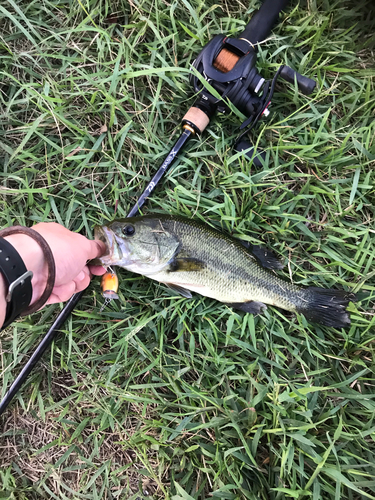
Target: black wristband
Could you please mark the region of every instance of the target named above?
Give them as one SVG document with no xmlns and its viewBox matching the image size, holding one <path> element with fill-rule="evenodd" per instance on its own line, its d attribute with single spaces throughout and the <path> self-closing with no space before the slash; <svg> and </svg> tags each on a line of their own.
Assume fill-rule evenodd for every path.
<svg viewBox="0 0 375 500">
<path fill-rule="evenodd" d="M 8 241 L 0 237 L 0 271 L 4 278 L 6 291 L 6 298 L 7 304 L 5 321 L 2 328 L 6 327 L 17 318 L 18 318 L 23 311 L 27 309 L 32 297 L 32 288 L 31 281 L 33 274 L 31 271 L 27 271 L 25 264 L 17 251 Z"/>
</svg>

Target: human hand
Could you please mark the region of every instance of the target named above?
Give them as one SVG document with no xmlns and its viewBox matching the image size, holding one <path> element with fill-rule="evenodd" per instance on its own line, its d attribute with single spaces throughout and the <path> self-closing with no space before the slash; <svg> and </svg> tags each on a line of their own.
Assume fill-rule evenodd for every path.
<svg viewBox="0 0 375 500">
<path fill-rule="evenodd" d="M 92 274 L 101 275 L 105 273 L 105 269 L 100 266 L 88 266 L 87 261 L 101 256 L 105 251 L 105 246 L 103 242 L 96 240 L 90 240 L 81 234 L 72 232 L 57 223 L 40 223 L 33 226 L 34 230 L 41 234 L 50 247 L 55 260 L 56 274 L 54 288 L 46 304 L 56 303 L 66 301 L 75 293 L 82 291 L 89 285 Z M 41 247 L 31 238 L 23 234 L 14 234 L 5 238 L 15 247 L 25 263 L 27 269 L 33 271 L 34 276 L 32 281 L 33 293 L 30 305 L 37 301 L 43 292 L 46 285 L 48 270 Z"/>
</svg>

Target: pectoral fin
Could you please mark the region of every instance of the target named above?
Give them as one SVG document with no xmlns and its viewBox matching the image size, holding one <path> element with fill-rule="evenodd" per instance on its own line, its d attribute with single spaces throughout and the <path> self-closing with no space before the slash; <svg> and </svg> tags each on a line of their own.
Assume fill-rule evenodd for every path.
<svg viewBox="0 0 375 500">
<path fill-rule="evenodd" d="M 178 285 L 177 285 L 170 283 L 165 283 L 170 289 L 178 293 L 184 297 L 189 299 L 192 298 L 192 295 L 190 291 Z"/>
<path fill-rule="evenodd" d="M 198 271 L 202 270 L 205 266 L 204 262 L 194 258 L 184 257 L 177 257 L 170 262 L 168 273 L 169 272 L 171 273 L 181 271 L 187 272 Z"/>
<path fill-rule="evenodd" d="M 259 314 L 262 310 L 263 309 L 267 309 L 267 307 L 264 303 L 256 301 L 251 301 L 247 302 L 239 303 L 234 303 L 226 304 L 234 309 L 238 309 L 251 314 Z"/>
</svg>

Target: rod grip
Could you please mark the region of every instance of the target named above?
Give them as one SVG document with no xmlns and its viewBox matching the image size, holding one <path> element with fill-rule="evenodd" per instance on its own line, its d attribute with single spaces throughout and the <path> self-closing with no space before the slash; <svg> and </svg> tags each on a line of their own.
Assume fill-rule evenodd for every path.
<svg viewBox="0 0 375 500">
<path fill-rule="evenodd" d="M 245 39 L 254 45 L 267 38 L 275 24 L 278 20 L 280 12 L 285 8 L 288 3 L 288 0 L 264 0 L 259 10 L 253 16 L 243 32 L 237 37 Z"/>
<path fill-rule="evenodd" d="M 182 123 L 189 122 L 193 125 L 198 129 L 200 133 L 202 133 L 209 123 L 210 119 L 207 114 L 197 107 L 194 106 L 189 109 L 185 115 L 182 120 Z"/>
<path fill-rule="evenodd" d="M 34 367 L 40 359 L 45 351 L 51 344 L 62 326 L 82 296 L 84 292 L 82 291 L 73 295 L 64 307 L 57 317 L 45 336 L 32 354 L 30 358 L 11 385 L 8 391 L 0 402 L 0 415 L 4 412 L 11 402 L 13 398 L 20 388 Z"/>
</svg>

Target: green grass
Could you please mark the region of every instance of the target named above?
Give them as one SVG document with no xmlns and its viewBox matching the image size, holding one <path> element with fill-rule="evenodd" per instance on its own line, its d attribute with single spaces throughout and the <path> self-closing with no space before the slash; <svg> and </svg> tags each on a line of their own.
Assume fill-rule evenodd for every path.
<svg viewBox="0 0 375 500">
<path fill-rule="evenodd" d="M 145 206 L 145 213 L 168 212 L 203 219 L 242 238 L 270 246 L 288 264 L 280 275 L 305 285 L 341 287 L 368 295 L 351 308 L 352 327 L 341 331 L 309 324 L 305 320 L 272 307 L 255 318 L 198 295 L 188 301 L 147 279 L 121 271 L 120 301 L 112 302 L 102 314 L 99 281 L 95 279 L 54 344 L 0 421 L 0 499 L 229 499 L 375 499 L 374 439 L 375 245 L 375 119 L 375 15 L 372 1 L 319 0 L 299 3 L 293 1 L 259 54 L 258 67 L 269 78 L 282 62 L 318 80 L 317 91 L 310 97 L 301 96 L 292 85 L 280 82 L 273 100 L 272 115 L 252 133 L 252 141 L 268 152 L 268 167 L 258 170 L 230 149 L 240 121 L 235 113 L 215 118 L 201 138 L 193 141 Z M 179 133 L 180 118 L 195 100 L 188 83 L 189 67 L 203 45 L 218 33 L 238 34 L 258 2 L 114 0 L 5 1 L 0 2 L 0 72 L 1 226 L 56 221 L 92 237 L 93 224 L 113 218 L 117 199 L 119 217 L 127 213 Z M 44 334 L 61 306 L 49 306 L 38 314 L 18 322 L 0 335 L 0 354 L 3 394 Z M 116 24 L 107 19 L 116 14 Z"/>
</svg>

